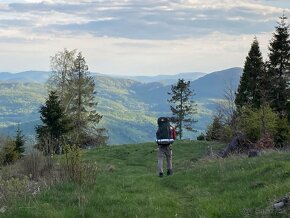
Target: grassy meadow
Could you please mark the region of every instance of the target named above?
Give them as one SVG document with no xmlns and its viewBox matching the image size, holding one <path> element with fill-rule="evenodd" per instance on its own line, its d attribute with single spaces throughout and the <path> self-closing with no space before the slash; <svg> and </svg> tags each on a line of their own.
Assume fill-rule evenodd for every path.
<svg viewBox="0 0 290 218">
<path fill-rule="evenodd" d="M 0 217 L 99 217 L 187 217 L 227 217 L 231 218 L 246 217 L 289 217 L 290 209 L 286 207 L 280 211 L 274 211 L 273 204 L 279 199 L 290 194 L 290 152 L 271 151 L 265 152 L 259 157 L 249 158 L 245 155 L 234 156 L 224 159 L 207 157 L 207 148 L 208 142 L 186 141 L 174 142 L 173 149 L 173 175 L 159 178 L 156 169 L 157 153 L 155 143 L 150 143 L 110 147 L 88 150 L 82 152 L 83 161 L 96 163 L 97 169 L 97 174 L 94 182 L 84 182 L 80 184 L 72 183 L 62 183 L 43 191 L 34 198 L 18 199 L 9 206 L 6 212 L 0 213 Z M 225 145 L 216 144 L 212 147 L 217 151 Z"/>
</svg>

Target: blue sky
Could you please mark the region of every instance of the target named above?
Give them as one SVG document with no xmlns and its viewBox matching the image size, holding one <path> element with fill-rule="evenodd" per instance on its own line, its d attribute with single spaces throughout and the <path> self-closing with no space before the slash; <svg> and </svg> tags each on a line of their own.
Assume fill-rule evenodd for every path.
<svg viewBox="0 0 290 218">
<path fill-rule="evenodd" d="M 267 57 L 267 47 L 279 16 L 281 16 L 284 9 L 286 15 L 290 16 L 290 1 L 284 0 L 150 0 L 143 1 L 139 0 L 50 0 L 43 1 L 30 0 L 1 0 L 0 5 L 0 71 L 8 71 L 17 72 L 27 70 L 50 70 L 50 56 L 63 49 L 77 49 L 83 53 L 91 71 L 109 74 L 143 75 L 172 74 L 182 72 L 208 72 L 238 66 L 242 67 L 254 36 L 258 37 L 261 49 L 265 58 Z"/>
</svg>

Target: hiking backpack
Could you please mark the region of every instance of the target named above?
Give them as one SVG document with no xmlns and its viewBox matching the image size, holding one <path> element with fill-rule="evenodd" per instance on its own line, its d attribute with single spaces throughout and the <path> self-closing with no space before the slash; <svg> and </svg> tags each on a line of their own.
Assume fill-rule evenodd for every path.
<svg viewBox="0 0 290 218">
<path fill-rule="evenodd" d="M 172 133 L 171 130 L 170 126 L 169 119 L 165 117 L 159 117 L 157 121 L 158 125 L 158 129 L 156 133 L 156 142 L 159 144 L 168 144 L 173 143 Z"/>
</svg>

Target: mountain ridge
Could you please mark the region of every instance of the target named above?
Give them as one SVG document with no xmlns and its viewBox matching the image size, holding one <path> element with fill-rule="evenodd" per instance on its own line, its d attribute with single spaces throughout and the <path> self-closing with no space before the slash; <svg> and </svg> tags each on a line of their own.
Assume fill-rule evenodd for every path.
<svg viewBox="0 0 290 218">
<path fill-rule="evenodd" d="M 97 111 L 105 116 L 100 125 L 109 129 L 110 144 L 122 144 L 151 141 L 154 140 L 156 128 L 156 118 L 159 116 L 170 116 L 171 114 L 167 100 L 169 98 L 168 91 L 170 91 L 171 85 L 167 85 L 161 82 L 144 83 L 130 79 L 116 78 L 99 74 L 95 75 L 96 90 L 97 94 L 96 99 L 98 103 Z M 9 81 L 2 81 L 0 84 L 0 102 L 3 102 L 0 106 L 0 126 L 4 127 L 0 131 L 0 132 L 5 133 L 13 134 L 17 123 L 23 123 L 24 133 L 28 135 L 32 135 L 34 130 L 33 126 L 39 124 L 39 106 L 44 103 L 47 96 L 47 91 L 44 83 Z M 206 127 L 210 122 L 215 102 L 211 99 L 222 99 L 225 86 L 225 81 L 233 79 L 237 85 L 242 71 L 242 68 L 231 68 L 223 71 L 215 72 L 211 73 L 191 82 L 192 86 L 196 94 L 193 99 L 198 105 L 199 112 L 196 116 L 199 121 L 193 126 L 200 132 L 205 131 Z M 186 138 L 195 138 L 195 135 L 187 133 Z"/>
</svg>

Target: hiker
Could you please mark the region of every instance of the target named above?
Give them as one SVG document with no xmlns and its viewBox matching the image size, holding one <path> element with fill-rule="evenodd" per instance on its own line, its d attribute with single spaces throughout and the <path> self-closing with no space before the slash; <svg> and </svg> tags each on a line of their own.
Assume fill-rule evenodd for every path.
<svg viewBox="0 0 290 218">
<path fill-rule="evenodd" d="M 174 141 L 176 137 L 176 133 L 174 127 L 171 126 L 168 118 L 166 117 L 159 117 L 157 121 L 158 125 L 158 129 L 156 133 L 156 142 L 158 145 L 158 163 L 159 177 L 163 177 L 163 159 L 164 155 L 166 157 L 167 167 L 167 175 L 172 175 L 172 144 Z"/>
</svg>

